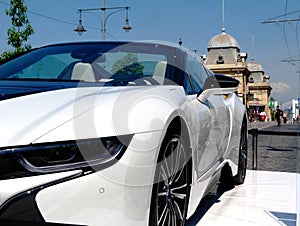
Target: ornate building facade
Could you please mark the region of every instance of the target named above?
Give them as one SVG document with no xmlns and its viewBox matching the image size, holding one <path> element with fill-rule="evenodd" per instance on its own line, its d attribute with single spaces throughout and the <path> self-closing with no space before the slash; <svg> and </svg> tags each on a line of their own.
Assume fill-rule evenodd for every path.
<svg viewBox="0 0 300 226">
<path fill-rule="evenodd" d="M 240 85 L 238 89 L 238 95 L 242 102 L 246 105 L 247 103 L 247 97 L 249 93 L 249 90 L 247 85 L 250 74 L 246 63 L 247 55 L 246 53 L 240 53 L 240 47 L 237 41 L 231 35 L 226 33 L 224 28 L 221 34 L 216 35 L 209 41 L 207 49 L 207 55 L 202 55 L 201 58 L 204 63 L 216 74 L 223 74 L 231 76 L 239 80 L 240 81 Z"/>
<path fill-rule="evenodd" d="M 258 112 L 265 113 L 266 115 L 266 120 L 271 120 L 271 113 L 270 109 L 268 105 L 272 88 L 269 81 L 270 80 L 270 76 L 265 74 L 263 67 L 259 64 L 255 62 L 252 60 L 249 64 L 248 62 L 248 67 L 251 73 L 248 84 L 249 90 L 248 105 L 250 112 Z"/>
<path fill-rule="evenodd" d="M 253 61 L 251 63 L 247 63 L 247 53 L 241 53 L 239 44 L 234 37 L 226 33 L 224 27 L 221 33 L 215 36 L 209 41 L 207 49 L 207 54 L 201 56 L 201 61 L 216 74 L 223 74 L 231 76 L 239 80 L 240 84 L 237 94 L 240 99 L 250 112 L 255 112 L 255 114 L 261 113 L 265 113 L 267 120 L 270 119 L 270 110 L 268 105 L 271 89 L 272 89 L 269 82 L 270 76 L 265 75 L 263 68 L 258 64 Z"/>
</svg>

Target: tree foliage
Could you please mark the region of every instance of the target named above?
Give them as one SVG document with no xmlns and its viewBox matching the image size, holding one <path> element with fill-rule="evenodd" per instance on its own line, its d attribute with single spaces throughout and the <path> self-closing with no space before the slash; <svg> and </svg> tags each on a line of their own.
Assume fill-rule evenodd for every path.
<svg viewBox="0 0 300 226">
<path fill-rule="evenodd" d="M 112 72 L 115 74 L 125 74 L 142 75 L 143 73 L 144 66 L 140 63 L 139 64 L 137 54 L 132 53 L 128 53 L 122 58 L 121 58 L 115 62 L 115 63 L 112 67 Z"/>
<path fill-rule="evenodd" d="M 1 54 L 0 59 L 2 61 L 14 56 L 17 55 L 21 54 L 23 52 L 31 49 L 31 45 L 28 42 L 29 37 L 33 34 L 34 34 L 34 31 L 27 17 L 27 8 L 24 3 L 24 0 L 10 0 L 10 7 L 9 9 L 5 11 L 6 15 L 10 17 L 11 21 L 12 27 L 8 29 L 7 34 L 8 35 L 7 44 L 14 48 L 10 51 L 6 51 Z"/>
</svg>

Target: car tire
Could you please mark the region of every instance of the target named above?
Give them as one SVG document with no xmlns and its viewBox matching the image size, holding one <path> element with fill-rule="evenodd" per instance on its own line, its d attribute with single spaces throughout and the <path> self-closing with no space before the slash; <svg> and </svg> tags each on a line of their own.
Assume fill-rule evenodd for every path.
<svg viewBox="0 0 300 226">
<path fill-rule="evenodd" d="M 168 225 L 184 225 L 186 220 L 190 192 L 189 165 L 187 147 L 179 134 L 172 132 L 174 133 L 167 134 L 161 146 L 155 173 L 155 179 L 152 190 L 152 194 L 149 218 L 149 225 L 153 226 Z"/>
<path fill-rule="evenodd" d="M 238 168 L 238 172 L 234 179 L 235 179 L 236 186 L 244 183 L 246 175 L 247 163 L 247 148 L 248 150 L 247 144 L 248 146 L 247 139 L 247 132 L 248 134 L 247 127 L 247 123 L 245 119 L 244 119 L 242 124 L 240 138 L 239 151 Z"/>
</svg>

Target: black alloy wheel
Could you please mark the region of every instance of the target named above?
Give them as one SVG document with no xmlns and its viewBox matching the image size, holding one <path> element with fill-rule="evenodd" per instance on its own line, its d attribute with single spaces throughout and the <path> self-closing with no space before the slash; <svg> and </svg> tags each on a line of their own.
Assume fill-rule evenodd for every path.
<svg viewBox="0 0 300 226">
<path fill-rule="evenodd" d="M 180 136 L 176 134 L 173 134 L 166 137 L 162 145 L 158 164 L 157 165 L 155 176 L 156 181 L 153 186 L 149 221 L 151 226 L 183 226 L 185 223 L 190 192 L 189 175 L 189 170 L 185 146 Z"/>
<path fill-rule="evenodd" d="M 246 176 L 247 162 L 247 132 L 248 134 L 247 127 L 247 123 L 245 119 L 244 118 L 242 125 L 240 139 L 239 152 L 238 171 L 237 175 L 235 177 L 235 181 L 237 185 L 242 184 L 243 184 Z"/>
</svg>

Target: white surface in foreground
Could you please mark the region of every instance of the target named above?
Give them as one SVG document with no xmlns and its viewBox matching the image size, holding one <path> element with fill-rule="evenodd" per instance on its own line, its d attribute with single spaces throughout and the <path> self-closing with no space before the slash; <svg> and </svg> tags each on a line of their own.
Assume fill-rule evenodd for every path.
<svg viewBox="0 0 300 226">
<path fill-rule="evenodd" d="M 237 225 L 248 226 L 267 226 L 286 225 L 269 212 L 279 212 L 284 213 L 297 214 L 297 223 L 290 224 L 300 226 L 300 193 L 299 189 L 300 175 L 295 173 L 274 172 L 264 171 L 252 171 L 248 170 L 245 182 L 243 185 L 237 186 L 233 189 L 224 193 L 219 199 L 219 202 L 215 203 L 202 218 L 197 225 L 215 225 L 213 226 L 221 225 L 223 226 L 228 225 L 233 226 Z"/>
</svg>

